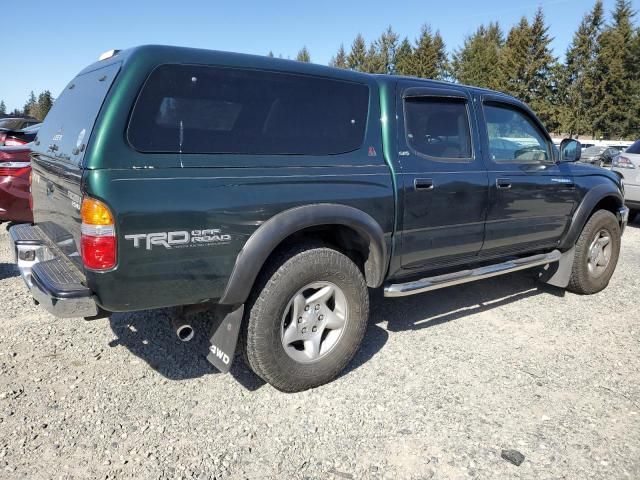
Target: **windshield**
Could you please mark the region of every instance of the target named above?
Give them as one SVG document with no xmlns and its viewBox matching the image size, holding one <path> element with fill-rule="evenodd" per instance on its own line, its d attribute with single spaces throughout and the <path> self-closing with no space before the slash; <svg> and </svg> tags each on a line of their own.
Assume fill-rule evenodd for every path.
<svg viewBox="0 0 640 480">
<path fill-rule="evenodd" d="M 628 153 L 635 154 L 640 154 L 640 140 L 638 140 L 628 148 L 627 148 L 626 152 Z"/>
<path fill-rule="evenodd" d="M 22 125 L 23 121 L 22 119 L 3 119 L 5 120 L 0 120 L 0 128 L 11 129 L 16 129 L 20 127 Z"/>
</svg>

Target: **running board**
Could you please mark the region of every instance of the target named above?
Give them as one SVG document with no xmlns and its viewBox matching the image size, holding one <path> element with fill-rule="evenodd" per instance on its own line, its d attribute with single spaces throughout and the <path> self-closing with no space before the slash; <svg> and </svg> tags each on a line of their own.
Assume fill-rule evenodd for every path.
<svg viewBox="0 0 640 480">
<path fill-rule="evenodd" d="M 559 261 L 562 255 L 560 251 L 555 250 L 549 253 L 520 258 L 497 264 L 465 270 L 437 276 L 429 277 L 407 283 L 391 284 L 386 285 L 384 289 L 384 297 L 401 297 L 425 292 L 460 284 L 492 277 Z"/>
</svg>

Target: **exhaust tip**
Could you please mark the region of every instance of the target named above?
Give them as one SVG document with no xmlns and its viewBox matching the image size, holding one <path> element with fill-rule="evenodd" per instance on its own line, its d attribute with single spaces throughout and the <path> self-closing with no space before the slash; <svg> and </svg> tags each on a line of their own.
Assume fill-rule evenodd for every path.
<svg viewBox="0 0 640 480">
<path fill-rule="evenodd" d="M 176 329 L 176 334 L 179 340 L 183 342 L 187 342 L 193 339 L 195 334 L 193 327 L 189 325 L 182 325 Z"/>
</svg>

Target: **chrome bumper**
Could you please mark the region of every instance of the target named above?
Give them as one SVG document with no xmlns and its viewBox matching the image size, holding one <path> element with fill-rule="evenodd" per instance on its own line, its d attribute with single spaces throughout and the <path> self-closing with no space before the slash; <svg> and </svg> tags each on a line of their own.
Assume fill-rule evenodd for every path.
<svg viewBox="0 0 640 480">
<path fill-rule="evenodd" d="M 9 231 L 11 244 L 15 255 L 15 261 L 26 284 L 35 301 L 55 316 L 61 318 L 86 317 L 95 317 L 99 311 L 98 307 L 89 288 L 83 284 L 84 280 L 82 273 L 53 245 L 38 227 L 26 224 L 12 226 Z"/>
</svg>

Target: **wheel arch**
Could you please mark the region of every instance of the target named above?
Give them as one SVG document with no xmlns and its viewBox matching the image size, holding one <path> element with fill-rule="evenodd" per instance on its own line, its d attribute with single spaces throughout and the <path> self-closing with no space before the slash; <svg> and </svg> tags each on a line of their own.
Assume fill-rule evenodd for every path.
<svg viewBox="0 0 640 480">
<path fill-rule="evenodd" d="M 388 264 L 387 247 L 383 230 L 380 226 L 370 215 L 356 208 L 338 204 L 316 204 L 297 207 L 279 213 L 261 225 L 248 239 L 237 258 L 223 295 L 218 303 L 226 305 L 242 304 L 246 301 L 260 272 L 272 254 L 282 246 L 295 242 L 311 234 L 316 234 L 323 240 L 334 245 L 346 253 L 356 256 L 363 269 L 368 287 L 379 287 L 383 282 Z"/>
<path fill-rule="evenodd" d="M 609 211 L 617 216 L 619 208 L 623 207 L 624 203 L 624 199 L 618 188 L 612 184 L 600 184 L 588 191 L 574 213 L 570 226 L 559 245 L 561 250 L 565 250 L 569 249 L 574 245 L 588 220 L 597 211 L 603 209 Z"/>
</svg>

